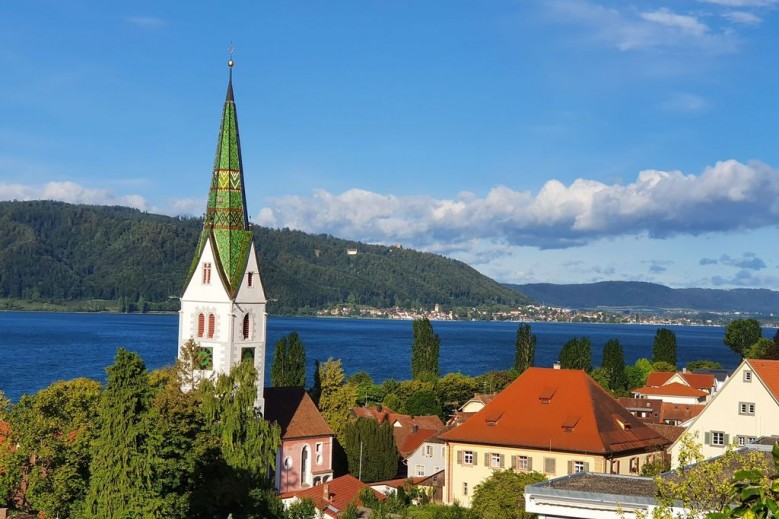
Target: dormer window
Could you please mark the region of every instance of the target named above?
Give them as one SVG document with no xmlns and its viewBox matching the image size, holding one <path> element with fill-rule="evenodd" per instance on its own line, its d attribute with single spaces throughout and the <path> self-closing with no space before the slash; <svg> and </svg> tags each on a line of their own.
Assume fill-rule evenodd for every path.
<svg viewBox="0 0 779 519">
<path fill-rule="evenodd" d="M 203 262 L 202 277 L 202 283 L 207 285 L 211 283 L 211 274 L 212 264 L 209 262 L 205 262 L 204 264 Z"/>
<path fill-rule="evenodd" d="M 550 402 L 556 391 L 556 387 L 545 387 L 539 396 L 539 399 L 542 404 L 547 404 Z"/>
<path fill-rule="evenodd" d="M 564 432 L 568 433 L 572 432 L 580 419 L 580 416 L 567 416 L 564 420 L 562 424 L 562 428 Z"/>
</svg>

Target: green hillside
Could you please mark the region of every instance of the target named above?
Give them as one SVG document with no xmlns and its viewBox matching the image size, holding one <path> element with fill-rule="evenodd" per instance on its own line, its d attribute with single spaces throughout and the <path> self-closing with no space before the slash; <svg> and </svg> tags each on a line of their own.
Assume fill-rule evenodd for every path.
<svg viewBox="0 0 779 519">
<path fill-rule="evenodd" d="M 76 205 L 47 201 L 0 202 L 0 297 L 18 300 L 77 301 L 97 299 L 121 302 L 124 308 L 177 309 L 176 296 L 180 295 L 201 227 L 201 221 L 148 214 L 130 208 Z M 527 302 L 525 296 L 482 275 L 463 263 L 436 255 L 400 248 L 361 244 L 324 235 L 254 227 L 263 282 L 274 314 L 298 313 L 346 302 L 378 307 L 430 307 L 437 303 L 447 307 L 515 305 Z M 347 255 L 346 248 L 357 248 L 357 255 Z"/>
</svg>

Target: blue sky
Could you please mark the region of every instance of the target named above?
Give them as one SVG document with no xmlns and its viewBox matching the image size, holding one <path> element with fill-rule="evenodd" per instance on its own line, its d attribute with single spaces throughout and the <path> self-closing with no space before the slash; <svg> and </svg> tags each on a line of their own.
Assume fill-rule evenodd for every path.
<svg viewBox="0 0 779 519">
<path fill-rule="evenodd" d="M 79 203 L 127 205 L 165 214 L 199 215 L 204 210 L 227 76 L 227 48 L 235 44 L 234 80 L 250 213 L 257 224 L 293 228 L 374 243 L 395 243 L 460 259 L 499 281 L 569 283 L 615 280 L 651 281 L 674 287 L 779 287 L 779 156 L 779 73 L 775 58 L 779 44 L 779 0 L 675 0 L 671 2 L 613 0 L 458 0 L 158 2 L 29 1 L 3 4 L 0 15 L 0 199 L 53 199 Z"/>
</svg>

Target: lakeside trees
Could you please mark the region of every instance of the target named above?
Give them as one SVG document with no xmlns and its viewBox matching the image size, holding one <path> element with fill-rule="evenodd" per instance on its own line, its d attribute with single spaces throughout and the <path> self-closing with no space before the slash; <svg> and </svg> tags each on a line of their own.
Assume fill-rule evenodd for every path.
<svg viewBox="0 0 779 519">
<path fill-rule="evenodd" d="M 411 364 L 412 379 L 421 379 L 427 377 L 432 377 L 437 378 L 439 375 L 439 357 L 440 337 L 434 333 L 431 322 L 428 318 L 413 320 L 413 328 Z"/>
<path fill-rule="evenodd" d="M 515 358 L 514 369 L 519 376 L 530 367 L 534 366 L 535 352 L 537 341 L 536 335 L 532 333 L 530 325 L 524 323 L 519 325 L 516 333 L 515 350 Z"/>
<path fill-rule="evenodd" d="M 723 343 L 736 353 L 743 358 L 746 350 L 758 341 L 762 336 L 762 332 L 760 324 L 756 319 L 750 318 L 748 319 L 736 319 L 730 322 L 726 327 Z"/>
<path fill-rule="evenodd" d="M 304 386 L 306 377 L 305 366 L 306 356 L 304 346 L 297 332 L 293 331 L 287 336 L 281 338 L 275 343 L 274 357 L 271 368 L 271 385 L 275 387 Z"/>
<path fill-rule="evenodd" d="M 578 369 L 583 370 L 589 373 L 592 369 L 591 340 L 587 337 L 576 337 L 568 340 L 563 346 L 559 356 L 560 367 L 564 369 Z"/>
<path fill-rule="evenodd" d="M 628 380 L 625 371 L 624 351 L 618 339 L 611 339 L 605 343 L 603 350 L 602 361 L 602 366 L 608 381 L 608 389 L 616 393 L 624 393 L 628 388 Z"/>
<path fill-rule="evenodd" d="M 677 346 L 676 335 L 672 330 L 665 328 L 659 328 L 656 333 L 653 345 L 653 356 L 652 363 L 664 362 L 669 364 L 675 371 L 677 363 L 677 353 L 676 355 Z"/>
</svg>

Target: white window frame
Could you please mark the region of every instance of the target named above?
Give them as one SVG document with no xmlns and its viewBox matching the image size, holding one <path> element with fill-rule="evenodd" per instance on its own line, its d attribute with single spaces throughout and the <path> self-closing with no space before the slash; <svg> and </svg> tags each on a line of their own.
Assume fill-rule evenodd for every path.
<svg viewBox="0 0 779 519">
<path fill-rule="evenodd" d="M 424 448 L 424 457 L 428 457 L 428 458 L 432 457 L 433 453 L 433 446 L 431 445 L 425 445 Z"/>
<path fill-rule="evenodd" d="M 463 465 L 474 465 L 475 455 L 474 451 L 466 450 L 463 453 L 462 461 Z M 466 494 L 463 495 L 467 495 L 467 492 Z"/>
<path fill-rule="evenodd" d="M 711 446 L 725 446 L 725 433 L 721 431 L 711 431 Z"/>
<path fill-rule="evenodd" d="M 751 402 L 739 402 L 739 414 L 742 415 L 755 416 L 755 403 Z"/>
<path fill-rule="evenodd" d="M 497 453 L 490 453 L 490 467 L 493 468 L 501 468 L 501 458 L 502 458 L 501 454 Z"/>
<path fill-rule="evenodd" d="M 416 471 L 416 476 L 419 477 L 425 476 L 425 469 L 424 465 L 418 464 L 417 463 L 415 473 Z"/>
<path fill-rule="evenodd" d="M 573 464 L 573 473 L 580 473 L 585 472 L 585 462 L 583 461 L 574 461 Z"/>
<path fill-rule="evenodd" d="M 748 370 L 745 370 L 743 373 L 743 381 L 749 383 L 751 383 L 752 379 L 752 372 Z"/>
<path fill-rule="evenodd" d="M 321 465 L 323 461 L 323 442 L 317 442 L 315 446 L 315 457 L 316 463 L 317 465 Z"/>
<path fill-rule="evenodd" d="M 520 471 L 528 471 L 529 469 L 529 457 L 527 456 L 520 455 L 516 457 L 517 470 Z"/>
</svg>

